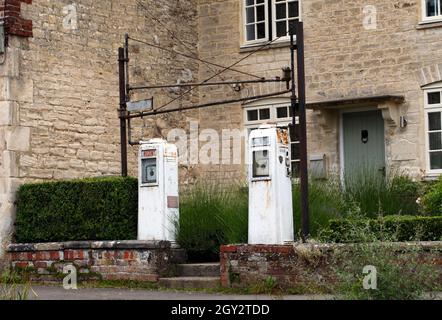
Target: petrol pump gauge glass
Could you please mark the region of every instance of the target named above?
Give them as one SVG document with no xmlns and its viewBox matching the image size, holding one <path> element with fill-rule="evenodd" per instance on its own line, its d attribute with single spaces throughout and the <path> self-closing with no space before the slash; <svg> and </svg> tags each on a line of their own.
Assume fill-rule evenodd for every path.
<svg viewBox="0 0 442 320">
<path fill-rule="evenodd" d="M 253 139 L 253 146 L 255 147 L 264 146 L 268 146 L 270 141 L 269 138 L 270 137 L 258 137 Z"/>
<path fill-rule="evenodd" d="M 152 184 L 157 183 L 157 165 L 155 157 L 150 159 L 143 159 L 142 162 L 142 183 L 145 184 Z"/>
<path fill-rule="evenodd" d="M 257 178 L 264 177 L 268 177 L 270 176 L 269 165 L 269 151 L 267 150 L 262 150 L 260 151 L 254 151 L 253 154 L 253 177 Z"/>
</svg>

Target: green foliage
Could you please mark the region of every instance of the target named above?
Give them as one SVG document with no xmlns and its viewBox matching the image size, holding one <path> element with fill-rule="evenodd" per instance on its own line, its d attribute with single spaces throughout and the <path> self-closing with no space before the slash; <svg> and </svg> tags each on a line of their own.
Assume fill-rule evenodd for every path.
<svg viewBox="0 0 442 320">
<path fill-rule="evenodd" d="M 274 277 L 269 276 L 264 280 L 253 285 L 252 285 L 250 289 L 253 294 L 268 294 L 270 295 L 283 292 L 277 281 Z"/>
<path fill-rule="evenodd" d="M 78 180 L 31 184 L 22 185 L 17 194 L 17 212 L 15 240 L 22 243 L 75 241 L 84 240 L 131 240 L 137 238 L 137 222 L 138 202 L 137 179 L 131 178 L 108 177 L 110 178 L 93 178 Z"/>
<path fill-rule="evenodd" d="M 186 248 L 189 256 L 192 260 L 197 260 L 218 259 L 220 245 L 232 243 L 246 243 L 248 234 L 248 194 L 247 189 L 240 186 L 221 187 L 213 184 L 198 184 L 183 192 L 181 197 L 180 212 L 180 223 L 177 229 L 177 239 L 179 244 L 184 248 Z"/>
<path fill-rule="evenodd" d="M 424 196 L 422 199 L 422 204 L 423 210 L 425 214 L 442 216 L 442 176 L 438 181 L 430 186 L 428 191 Z"/>
<path fill-rule="evenodd" d="M 355 173 L 352 177 L 347 177 L 345 187 L 343 187 L 339 177 L 331 177 L 326 180 L 317 180 L 311 179 L 309 185 L 309 203 L 311 226 L 311 237 L 317 237 L 319 233 L 329 225 L 330 220 L 338 219 L 349 215 L 356 212 L 375 219 L 379 214 L 386 215 L 415 215 L 419 213 L 419 206 L 416 201 L 423 190 L 421 184 L 412 180 L 408 176 L 395 173 L 391 173 L 390 177 L 386 179 L 372 171 L 362 169 L 359 173 Z M 301 225 L 300 202 L 300 187 L 297 183 L 293 188 L 293 204 L 295 215 L 295 226 L 299 235 Z"/>
<path fill-rule="evenodd" d="M 112 177 L 22 185 L 18 193 L 18 210 L 16 224 L 16 242 L 40 242 L 90 240 L 118 240 L 137 239 L 137 179 Z M 211 183 L 200 183 L 181 192 L 180 223 L 177 236 L 178 241 L 182 247 L 187 249 L 191 258 L 197 260 L 218 259 L 219 245 L 231 243 L 246 243 L 248 234 L 248 187 L 237 185 L 224 187 Z M 312 237 L 318 237 L 322 230 L 327 229 L 331 220 L 338 220 L 355 212 L 374 218 L 381 214 L 418 214 L 418 206 L 416 201 L 422 187 L 403 175 L 393 175 L 387 180 L 375 178 L 367 174 L 348 179 L 345 190 L 337 177 L 326 180 L 310 180 L 310 197 L 309 197 Z M 299 234 L 301 225 L 299 185 L 294 185 L 293 196 L 295 230 Z M 400 227 L 406 229 L 409 224 L 402 223 Z"/>
<path fill-rule="evenodd" d="M 0 300 L 28 300 L 31 293 L 32 293 L 34 297 L 37 297 L 36 293 L 32 290 L 30 282 L 23 282 L 22 275 L 12 270 L 7 270 L 1 275 L 0 282 Z"/>
<path fill-rule="evenodd" d="M 311 180 L 309 184 L 309 207 L 310 215 L 311 233 L 312 237 L 316 237 L 323 228 L 328 225 L 329 220 L 341 217 L 342 210 L 345 208 L 345 204 L 341 189 L 340 181 L 337 179 L 324 180 Z M 295 234 L 301 234 L 301 212 L 300 185 L 296 183 L 293 187 L 293 204 L 294 214 Z"/>
<path fill-rule="evenodd" d="M 361 223 L 356 219 L 351 219 L 346 228 L 348 234 L 355 235 L 362 243 L 355 244 L 352 250 L 343 250 L 335 254 L 336 261 L 331 264 L 337 277 L 338 283 L 337 293 L 344 299 L 379 300 L 409 300 L 422 299 L 424 293 L 436 292 L 441 289 L 437 279 L 440 275 L 436 267 L 428 263 L 423 263 L 421 256 L 421 248 L 417 246 L 409 246 L 405 249 L 400 250 L 391 242 L 396 240 L 398 236 L 385 234 L 382 241 L 378 239 L 379 235 L 377 231 L 373 231 L 367 224 Z M 363 272 L 365 266 L 372 266 L 376 268 L 377 287 L 373 289 L 364 288 L 364 278 L 368 275 Z"/>
<path fill-rule="evenodd" d="M 386 241 L 393 239 L 395 241 L 438 241 L 442 239 L 442 217 L 403 216 L 390 216 L 380 217 L 376 219 L 369 219 L 359 216 L 353 216 L 345 219 L 334 220 L 330 221 L 329 228 L 321 234 L 322 240 L 344 243 L 370 242 L 379 240 Z M 373 239 L 367 239 L 364 237 L 368 234 L 372 235 Z"/>
<path fill-rule="evenodd" d="M 419 211 L 419 206 L 417 200 L 421 193 L 421 184 L 412 180 L 407 176 L 397 172 L 391 172 L 387 178 L 384 177 L 376 171 L 363 168 L 349 176 L 345 177 L 345 190 L 342 191 L 345 207 L 342 212 L 347 212 L 355 206 L 357 206 L 363 214 L 373 218 L 380 214 L 387 215 L 416 215 Z"/>
</svg>

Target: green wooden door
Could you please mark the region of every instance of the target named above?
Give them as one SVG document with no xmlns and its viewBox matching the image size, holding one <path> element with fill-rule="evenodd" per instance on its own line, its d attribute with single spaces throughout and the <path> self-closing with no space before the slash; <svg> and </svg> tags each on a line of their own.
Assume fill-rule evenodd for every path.
<svg viewBox="0 0 442 320">
<path fill-rule="evenodd" d="M 343 115 L 344 172 L 346 180 L 350 177 L 355 177 L 361 174 L 365 176 L 370 175 L 382 177 L 385 176 L 385 146 L 384 123 L 381 111 L 369 111 L 367 112 L 345 113 Z"/>
</svg>

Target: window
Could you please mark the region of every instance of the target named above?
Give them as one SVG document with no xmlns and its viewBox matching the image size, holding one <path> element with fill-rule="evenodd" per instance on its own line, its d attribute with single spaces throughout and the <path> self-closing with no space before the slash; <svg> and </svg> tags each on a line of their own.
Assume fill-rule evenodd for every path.
<svg viewBox="0 0 442 320">
<path fill-rule="evenodd" d="M 422 4 L 423 20 L 424 22 L 428 22 L 442 20 L 442 0 L 422 0 Z"/>
<path fill-rule="evenodd" d="M 433 86 L 433 87 L 424 91 L 425 95 L 426 140 L 427 152 L 427 162 L 428 172 L 431 174 L 442 174 L 442 86 L 438 88 Z"/>
<path fill-rule="evenodd" d="M 245 0 L 245 28 L 246 42 L 250 42 L 249 43 L 268 39 L 268 11 L 267 0 Z"/>
<path fill-rule="evenodd" d="M 278 127 L 282 127 L 287 128 L 292 121 L 292 111 L 289 103 L 277 103 L 256 107 L 250 107 L 245 109 L 245 126 L 249 135 L 252 130 L 259 128 L 262 124 L 269 123 L 276 123 Z M 290 142 L 291 146 L 290 150 L 290 154 L 293 176 L 297 178 L 299 177 L 300 159 L 300 146 L 299 137 L 297 131 L 293 130 L 290 134 Z"/>
<path fill-rule="evenodd" d="M 300 16 L 300 5 L 298 0 L 243 0 L 244 6 L 244 40 L 247 45 L 273 40 L 279 38 L 283 40 L 288 39 L 288 34 L 291 22 L 299 20 Z"/>
</svg>

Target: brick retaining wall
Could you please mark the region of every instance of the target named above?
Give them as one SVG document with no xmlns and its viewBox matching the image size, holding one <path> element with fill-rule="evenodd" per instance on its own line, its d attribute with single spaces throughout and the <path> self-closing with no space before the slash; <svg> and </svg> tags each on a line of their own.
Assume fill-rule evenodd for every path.
<svg viewBox="0 0 442 320">
<path fill-rule="evenodd" d="M 26 271 L 34 281 L 51 281 L 59 279 L 63 272 L 64 265 L 74 265 L 77 269 L 80 280 L 89 278 L 111 280 L 131 280 L 157 282 L 159 278 L 169 274 L 174 263 L 183 263 L 186 259 L 184 250 L 176 248 L 169 242 L 161 241 L 157 242 L 151 241 L 134 241 L 106 242 L 101 241 L 97 242 L 75 242 L 40 244 L 13 244 L 8 247 L 9 266 L 13 268 Z"/>
<path fill-rule="evenodd" d="M 337 265 L 338 254 L 345 251 L 351 255 L 354 245 L 336 244 L 298 244 L 285 246 L 263 245 L 230 245 L 221 247 L 221 283 L 223 287 L 231 287 L 242 288 L 265 283 L 271 276 L 279 286 L 283 288 L 315 289 L 328 290 L 338 283 L 334 269 Z M 419 259 L 424 263 L 429 263 L 439 266 L 441 285 L 442 283 L 442 242 L 421 242 L 419 243 L 393 243 L 393 247 L 401 254 L 407 254 L 407 250 L 418 246 L 420 250 Z"/>
</svg>

